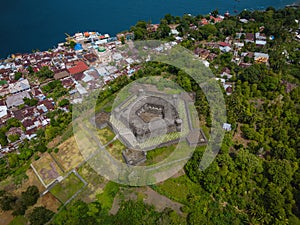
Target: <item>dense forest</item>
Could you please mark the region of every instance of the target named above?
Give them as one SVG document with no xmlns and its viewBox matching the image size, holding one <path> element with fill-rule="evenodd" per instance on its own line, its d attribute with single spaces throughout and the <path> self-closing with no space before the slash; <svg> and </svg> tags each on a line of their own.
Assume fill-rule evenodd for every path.
<svg viewBox="0 0 300 225">
<path fill-rule="evenodd" d="M 171 209 L 166 209 L 162 212 L 157 212 L 154 207 L 146 204 L 142 201 L 123 201 L 116 215 L 109 215 L 99 202 L 86 203 L 82 201 L 76 201 L 55 215 L 50 223 L 59 225 L 94 224 L 193 224 L 300 224 L 300 137 L 299 105 L 300 101 L 300 43 L 295 36 L 295 32 L 299 29 L 300 9 L 288 8 L 276 10 L 270 6 L 266 11 L 244 11 L 236 16 L 229 16 L 219 23 L 213 23 L 203 26 L 199 22 L 204 18 L 211 17 L 185 15 L 179 18 L 168 14 L 161 20 L 159 28 L 155 31 L 149 31 L 147 22 L 140 21 L 130 29 L 137 40 L 158 39 L 169 41 L 175 40 L 170 34 L 170 24 L 178 24 L 179 36 L 183 37 L 181 45 L 193 51 L 198 47 L 202 47 L 205 41 L 222 41 L 227 37 L 234 37 L 240 31 L 255 33 L 263 26 L 265 35 L 275 37 L 259 50 L 269 54 L 269 65 L 254 63 L 249 67 L 243 68 L 232 62 L 232 53 L 221 53 L 217 50 L 209 49 L 218 55 L 210 64 L 211 69 L 217 76 L 226 66 L 233 76 L 230 80 L 234 85 L 233 93 L 229 96 L 224 93 L 227 109 L 227 120 L 232 126 L 232 131 L 226 133 L 221 150 L 212 164 L 204 171 L 199 170 L 199 165 L 204 149 L 198 147 L 193 156 L 185 166 L 186 182 L 188 192 L 183 199 L 178 199 L 170 192 L 164 192 L 158 184 L 150 187 L 170 198 L 184 204 L 182 210 L 185 216 L 179 215 Z M 111 88 L 103 90 L 98 99 L 98 104 L 112 96 L 128 83 L 141 77 L 161 75 L 176 82 L 184 89 L 195 94 L 196 98 L 195 105 L 202 123 L 209 128 L 211 124 L 209 106 L 203 92 L 188 75 L 174 67 L 158 63 L 143 64 L 142 68 L 131 77 L 119 77 L 110 84 Z M 63 131 L 71 120 L 71 115 L 58 110 L 50 114 L 51 124 L 45 131 L 39 131 L 39 141 L 27 143 L 20 147 L 20 155 L 12 154 L 8 156 L 9 168 L 2 158 L 0 162 L 0 174 L 2 178 L 12 174 L 24 165 L 37 152 L 47 152 L 45 144 Z M 53 213 L 43 208 L 37 208 L 30 216 L 30 224 L 43 224 L 51 218 Z M 250 43 L 243 47 L 243 51 L 255 52 L 258 47 Z M 1 199 L 17 203 L 17 198 L 3 193 Z M 11 209 L 11 205 L 1 203 L 2 209 Z M 249 23 L 240 23 L 241 18 L 249 20 Z M 62 105 L 69 103 L 65 101 Z"/>
</svg>

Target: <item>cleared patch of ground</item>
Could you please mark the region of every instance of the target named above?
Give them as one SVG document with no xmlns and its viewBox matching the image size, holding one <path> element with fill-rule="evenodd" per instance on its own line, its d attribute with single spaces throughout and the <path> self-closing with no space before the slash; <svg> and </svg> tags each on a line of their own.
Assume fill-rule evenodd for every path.
<svg viewBox="0 0 300 225">
<path fill-rule="evenodd" d="M 10 222 L 15 218 L 11 215 L 12 211 L 0 211 L 1 225 L 6 225 L 10 224 Z"/>
<path fill-rule="evenodd" d="M 120 161 L 122 162 L 124 161 L 122 155 L 122 151 L 126 149 L 125 145 L 124 145 L 118 140 L 115 141 L 109 144 L 106 148 L 106 149 L 115 159 Z"/>
<path fill-rule="evenodd" d="M 80 163 L 84 161 L 83 157 L 82 157 L 81 153 L 78 148 L 77 141 L 76 143 L 75 137 L 72 137 L 70 138 L 58 146 L 59 151 L 56 153 L 53 152 L 52 155 L 58 162 L 64 168 L 65 172 L 69 171 L 73 169 L 79 165 Z"/>
<path fill-rule="evenodd" d="M 52 188 L 50 192 L 58 199 L 63 203 L 67 202 L 71 197 L 81 189 L 84 185 L 84 183 L 73 173 L 72 172 L 69 176 L 64 179 L 59 183 L 58 183 Z"/>
<path fill-rule="evenodd" d="M 115 215 L 118 211 L 120 207 L 120 204 L 122 200 L 143 200 L 146 204 L 153 205 L 157 211 L 161 212 L 166 208 L 170 208 L 177 212 L 178 214 L 183 215 L 182 211 L 179 209 L 184 205 L 182 204 L 174 201 L 160 194 L 149 187 L 143 187 L 139 188 L 123 188 L 121 192 L 118 194 L 114 200 L 113 204 L 110 211 L 110 214 Z"/>
<path fill-rule="evenodd" d="M 106 127 L 103 129 L 101 129 L 97 130 L 97 133 L 99 138 L 102 145 L 105 145 L 111 141 L 115 136 L 115 135 L 111 130 L 110 128 Z"/>
<path fill-rule="evenodd" d="M 78 172 L 88 184 L 83 190 L 76 198 L 76 199 L 80 199 L 86 202 L 91 202 L 95 200 L 97 195 L 103 193 L 104 188 L 108 182 L 105 178 L 96 173 L 93 169 L 88 163 L 84 163 L 78 170 Z"/>
<path fill-rule="evenodd" d="M 10 225 L 24 225 L 28 224 L 28 220 L 23 216 L 18 216 L 14 218 L 9 224 Z"/>
<path fill-rule="evenodd" d="M 50 184 L 53 180 L 54 181 L 57 177 L 62 176 L 63 172 L 55 161 L 49 153 L 44 153 L 39 160 L 33 162 L 32 164 L 39 175 L 42 179 L 45 184 L 46 185 Z"/>
</svg>

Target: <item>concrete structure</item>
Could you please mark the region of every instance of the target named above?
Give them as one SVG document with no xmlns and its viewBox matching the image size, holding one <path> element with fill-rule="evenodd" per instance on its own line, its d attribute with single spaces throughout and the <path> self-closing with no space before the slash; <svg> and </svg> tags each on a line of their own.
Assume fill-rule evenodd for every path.
<svg viewBox="0 0 300 225">
<path fill-rule="evenodd" d="M 133 150 L 129 149 L 126 149 L 126 150 L 122 152 L 122 155 L 126 163 L 126 164 L 135 166 L 144 163 L 146 160 L 146 152 L 142 151 Z"/>
<path fill-rule="evenodd" d="M 192 129 L 188 135 L 187 135 L 186 139 L 190 147 L 191 146 L 193 147 L 205 145 L 207 142 L 207 140 L 202 130 L 200 129 L 193 129 L 193 131 Z"/>
<path fill-rule="evenodd" d="M 139 143 L 143 142 L 151 137 L 156 137 L 168 133 L 177 132 L 181 131 L 182 120 L 180 119 L 176 108 L 177 102 L 176 100 L 177 96 L 173 96 L 172 103 L 166 100 L 161 97 L 153 96 L 144 96 L 143 90 L 141 89 L 138 94 L 139 95 L 137 101 L 120 110 L 115 108 L 114 114 L 119 120 L 129 128 L 136 139 Z"/>
<path fill-rule="evenodd" d="M 9 84 L 9 90 L 11 94 L 13 94 L 18 93 L 23 91 L 31 89 L 30 88 L 30 87 L 29 83 L 27 79 L 23 79 L 21 78 L 20 80 L 14 83 Z"/>
<path fill-rule="evenodd" d="M 0 106 L 0 118 L 7 116 L 7 110 L 8 110 L 6 106 Z"/>
<path fill-rule="evenodd" d="M 225 123 L 223 125 L 223 129 L 227 131 L 231 131 L 232 129 L 231 124 Z"/>
<path fill-rule="evenodd" d="M 13 106 L 18 106 L 24 104 L 23 98 L 24 100 L 25 96 L 27 98 L 31 98 L 31 97 L 28 92 L 22 92 L 15 94 L 7 97 L 6 104 L 8 108 L 15 107 Z"/>
</svg>

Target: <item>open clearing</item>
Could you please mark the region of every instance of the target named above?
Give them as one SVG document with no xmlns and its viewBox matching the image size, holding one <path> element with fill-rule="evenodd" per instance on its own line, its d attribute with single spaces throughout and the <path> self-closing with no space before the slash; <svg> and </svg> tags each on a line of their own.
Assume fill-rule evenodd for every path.
<svg viewBox="0 0 300 225">
<path fill-rule="evenodd" d="M 125 145 L 124 145 L 118 140 L 115 141 L 109 144 L 106 148 L 107 151 L 116 159 L 122 162 L 124 161 L 122 155 L 122 151 L 126 149 Z"/>
<path fill-rule="evenodd" d="M 148 187 L 132 188 L 123 188 L 115 198 L 112 207 L 110 211 L 111 214 L 114 215 L 118 212 L 122 199 L 127 200 L 143 200 L 145 204 L 153 205 L 157 211 L 161 212 L 166 208 L 170 208 L 177 212 L 178 214 L 183 215 L 181 208 L 184 205 L 182 204 L 174 201 L 160 194 L 149 187 L 147 186 Z"/>
<path fill-rule="evenodd" d="M 9 224 L 10 225 L 24 225 L 28 224 L 28 220 L 23 216 L 18 216 L 14 218 Z"/>
<path fill-rule="evenodd" d="M 147 161 L 142 165 L 151 165 L 159 162 L 164 160 L 165 159 L 173 152 L 176 147 L 176 145 L 171 145 L 169 146 L 168 146 L 149 151 L 147 153 Z"/>
<path fill-rule="evenodd" d="M 70 198 L 80 190 L 84 185 L 84 183 L 73 173 L 71 173 L 71 174 L 59 183 L 58 183 L 52 188 L 50 192 L 58 199 L 63 203 L 67 202 Z"/>
<path fill-rule="evenodd" d="M 84 163 L 78 170 L 78 172 L 88 184 L 79 195 L 78 195 L 76 199 L 80 199 L 85 201 L 87 202 L 91 202 L 95 200 L 97 195 L 103 193 L 103 191 L 105 187 L 108 182 L 105 178 L 96 173 L 93 169 L 88 163 Z"/>
<path fill-rule="evenodd" d="M 196 184 L 189 180 L 189 179 L 186 175 L 175 178 L 171 178 L 167 180 L 160 184 L 156 185 L 154 189 L 159 193 L 171 199 L 181 203 L 184 204 L 188 204 L 187 200 L 189 195 L 194 193 L 198 193 L 200 189 L 199 185 Z"/>
<path fill-rule="evenodd" d="M 44 153 L 40 159 L 36 161 L 35 160 L 32 164 L 39 175 L 42 179 L 45 184 L 45 185 L 49 185 L 52 182 L 58 177 L 63 175 L 63 172 L 55 161 L 49 153 Z"/>
<path fill-rule="evenodd" d="M 97 130 L 98 136 L 102 145 L 105 145 L 111 141 L 115 136 L 115 135 L 111 130 L 110 128 L 106 127 L 105 128 Z"/>
<path fill-rule="evenodd" d="M 59 153 L 51 153 L 64 169 L 66 173 L 67 172 L 78 166 L 80 163 L 84 161 L 83 157 L 82 157 L 81 153 L 78 148 L 77 141 L 76 143 L 75 137 L 72 137 L 70 138 L 58 146 L 59 151 L 57 152 Z"/>
</svg>

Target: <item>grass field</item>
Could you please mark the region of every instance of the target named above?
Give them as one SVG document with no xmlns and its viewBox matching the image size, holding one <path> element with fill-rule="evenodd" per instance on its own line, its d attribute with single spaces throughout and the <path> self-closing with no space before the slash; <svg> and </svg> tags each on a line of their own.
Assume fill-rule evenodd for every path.
<svg viewBox="0 0 300 225">
<path fill-rule="evenodd" d="M 70 138 L 58 146 L 59 151 L 57 152 L 59 153 L 52 153 L 52 154 L 55 158 L 63 167 L 66 173 L 67 172 L 71 170 L 77 166 L 84 160 L 82 156 L 80 151 L 79 151 L 77 143 L 74 137 L 72 137 Z"/>
<path fill-rule="evenodd" d="M 106 150 L 116 159 L 122 162 L 123 162 L 122 151 L 126 149 L 125 145 L 124 145 L 118 140 L 117 140 L 113 142 L 106 147 Z"/>
<path fill-rule="evenodd" d="M 64 203 L 68 200 L 84 186 L 84 183 L 73 173 L 72 172 L 69 176 L 59 183 L 57 184 L 52 188 L 50 192 L 63 203 Z"/>
<path fill-rule="evenodd" d="M 147 153 L 147 161 L 144 163 L 147 165 L 149 165 L 157 163 L 165 159 L 173 152 L 176 147 L 176 145 L 170 145 L 172 146 L 168 146 L 149 151 Z"/>
<path fill-rule="evenodd" d="M 54 181 L 56 178 L 63 175 L 63 172 L 57 164 L 53 159 L 49 153 L 44 153 L 39 160 L 32 162 L 32 164 L 41 178 L 42 178 L 43 182 L 47 185 Z"/>
<path fill-rule="evenodd" d="M 111 141 L 115 136 L 115 135 L 111 130 L 110 128 L 106 127 L 107 128 L 97 130 L 97 133 L 101 143 L 104 145 Z"/>
<path fill-rule="evenodd" d="M 154 190 L 167 197 L 176 201 L 184 204 L 188 204 L 188 202 L 187 197 L 191 194 L 199 192 L 201 190 L 200 186 L 194 183 L 185 175 L 177 178 L 171 178 L 160 184 L 154 186 Z"/>
</svg>

